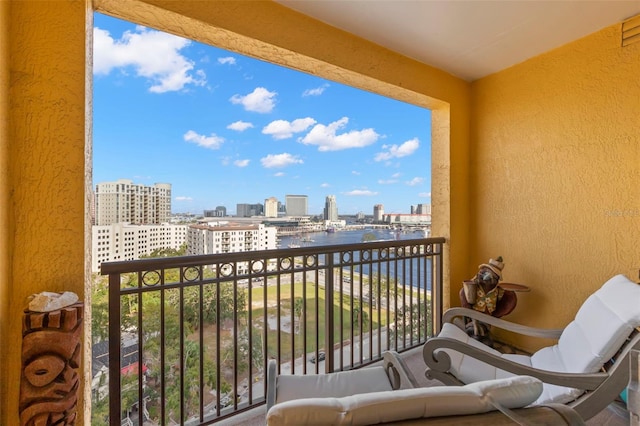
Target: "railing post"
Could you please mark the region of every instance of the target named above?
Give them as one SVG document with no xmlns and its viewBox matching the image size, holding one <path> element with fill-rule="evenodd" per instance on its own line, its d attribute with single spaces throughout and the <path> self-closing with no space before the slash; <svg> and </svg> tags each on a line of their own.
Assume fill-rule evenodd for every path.
<svg viewBox="0 0 640 426">
<path fill-rule="evenodd" d="M 333 253 L 325 253 L 325 263 L 327 266 L 325 285 L 325 368 L 325 373 L 331 373 L 334 369 L 334 350 L 333 348 L 334 334 L 334 258 Z"/>
<path fill-rule="evenodd" d="M 110 273 L 109 278 L 109 359 L 109 417 L 111 425 L 121 425 L 121 382 L 120 378 L 121 364 L 121 350 L 120 321 L 121 317 L 120 306 L 120 273 Z"/>
<path fill-rule="evenodd" d="M 443 303 L 443 243 L 434 243 L 435 250 L 433 250 L 432 265 L 432 275 L 433 279 L 432 284 L 432 301 L 434 309 L 434 323 L 433 334 L 437 335 L 440 331 L 442 327 Z"/>
<path fill-rule="evenodd" d="M 630 376 L 629 385 L 627 390 L 628 408 L 630 415 L 630 426 L 640 426 L 640 351 L 636 350 L 632 350 L 630 353 Z"/>
</svg>

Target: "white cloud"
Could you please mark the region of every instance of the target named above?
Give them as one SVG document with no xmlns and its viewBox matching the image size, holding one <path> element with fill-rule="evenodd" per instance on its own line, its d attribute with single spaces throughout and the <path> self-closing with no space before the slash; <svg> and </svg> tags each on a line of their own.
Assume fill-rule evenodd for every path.
<svg viewBox="0 0 640 426">
<path fill-rule="evenodd" d="M 280 177 L 285 176 L 285 173 L 283 172 L 278 172 L 273 175 L 276 177 Z"/>
<path fill-rule="evenodd" d="M 423 183 L 425 179 L 421 177 L 415 177 L 411 180 L 406 182 L 407 185 L 410 186 L 414 186 L 419 185 Z"/>
<path fill-rule="evenodd" d="M 318 96 L 322 94 L 329 86 L 330 85 L 325 83 L 325 84 L 319 87 L 312 89 L 308 89 L 304 91 L 302 95 L 303 97 L 312 96 Z"/>
<path fill-rule="evenodd" d="M 416 138 L 414 138 L 405 142 L 400 145 L 383 145 L 382 148 L 388 151 L 376 154 L 375 161 L 385 161 L 390 160 L 393 158 L 399 158 L 411 155 L 419 148 L 419 140 Z"/>
<path fill-rule="evenodd" d="M 201 135 L 190 129 L 183 137 L 186 142 L 194 143 L 202 147 L 214 150 L 219 149 L 224 142 L 224 138 L 223 138 L 212 133 L 210 136 Z"/>
<path fill-rule="evenodd" d="M 431 192 L 422 192 L 418 194 L 418 197 L 425 198 L 430 198 L 431 196 Z"/>
<path fill-rule="evenodd" d="M 270 135 L 275 139 L 284 139 L 292 137 L 294 133 L 303 132 L 316 123 L 316 120 L 309 117 L 294 120 L 291 122 L 284 120 L 277 120 L 273 121 L 263 128 L 262 133 Z"/>
<path fill-rule="evenodd" d="M 357 176 L 361 175 L 361 172 L 355 171 L 355 170 L 351 172 L 352 174 Z"/>
<path fill-rule="evenodd" d="M 254 127 L 252 123 L 248 122 L 241 121 L 237 121 L 233 123 L 232 123 L 227 126 L 227 129 L 233 130 L 241 132 L 249 128 L 253 128 Z"/>
<path fill-rule="evenodd" d="M 233 65 L 236 64 L 236 59 L 233 57 L 219 57 L 218 59 L 218 63 L 223 64 Z"/>
<path fill-rule="evenodd" d="M 250 161 L 249 159 L 241 159 L 243 160 L 238 160 L 234 161 L 234 165 L 238 167 L 245 167 L 249 165 Z"/>
<path fill-rule="evenodd" d="M 176 196 L 175 199 L 177 201 L 192 201 L 192 197 L 184 196 Z"/>
<path fill-rule="evenodd" d="M 344 195 L 351 196 L 373 196 L 378 194 L 378 192 L 367 190 L 354 190 L 347 192 L 343 193 Z"/>
<path fill-rule="evenodd" d="M 263 167 L 268 168 L 277 168 L 284 167 L 295 164 L 303 164 L 303 161 L 296 156 L 292 155 L 288 153 L 284 153 L 280 154 L 271 154 L 264 157 L 260 160 Z"/>
<path fill-rule="evenodd" d="M 241 104 L 245 110 L 260 113 L 268 113 L 272 111 L 275 106 L 275 98 L 278 92 L 271 92 L 262 87 L 258 87 L 252 92 L 244 96 L 236 94 L 229 99 L 234 104 Z"/>
<path fill-rule="evenodd" d="M 107 75 L 114 69 L 133 68 L 137 76 L 149 79 L 152 85 L 148 90 L 153 93 L 160 93 L 183 90 L 187 85 L 202 86 L 206 84 L 206 76 L 203 70 L 194 70 L 194 62 L 179 52 L 191 43 L 189 40 L 165 33 L 138 26 L 134 32 L 126 31 L 120 39 L 114 39 L 108 31 L 94 27 L 94 55 L 93 72 L 97 75 Z"/>
<path fill-rule="evenodd" d="M 330 186 L 330 184 L 326 183 L 322 183 L 320 186 L 320 187 L 325 188 L 331 187 Z"/>
<path fill-rule="evenodd" d="M 381 179 L 377 181 L 379 182 L 377 183 L 382 184 L 393 184 L 398 182 L 398 180 L 396 179 L 389 179 L 385 180 Z"/>
<path fill-rule="evenodd" d="M 370 128 L 357 131 L 355 130 L 340 134 L 336 132 L 347 125 L 349 120 L 346 116 L 342 118 L 328 125 L 317 124 L 313 128 L 304 138 L 299 139 L 299 142 L 309 145 L 317 145 L 319 151 L 334 151 L 352 148 L 357 148 L 367 146 L 373 144 L 378 140 L 379 136 L 374 130 Z"/>
</svg>

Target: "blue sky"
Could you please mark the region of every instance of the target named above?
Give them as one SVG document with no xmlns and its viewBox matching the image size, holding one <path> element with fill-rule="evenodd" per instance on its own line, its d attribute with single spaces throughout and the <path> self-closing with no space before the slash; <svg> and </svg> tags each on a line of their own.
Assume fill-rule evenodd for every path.
<svg viewBox="0 0 640 426">
<path fill-rule="evenodd" d="M 264 203 L 265 198 L 274 197 L 283 202 L 286 194 L 308 194 L 309 214 L 321 214 L 326 195 L 336 195 L 339 214 L 372 213 L 374 204 L 383 204 L 386 212 L 409 213 L 411 204 L 430 203 L 431 179 L 430 111 L 303 73 L 102 15 L 96 13 L 94 22 L 93 173 L 94 183 L 128 179 L 147 186 L 159 182 L 172 184 L 172 211 L 197 213 L 223 205 L 231 213 L 235 213 L 237 203 Z"/>
</svg>

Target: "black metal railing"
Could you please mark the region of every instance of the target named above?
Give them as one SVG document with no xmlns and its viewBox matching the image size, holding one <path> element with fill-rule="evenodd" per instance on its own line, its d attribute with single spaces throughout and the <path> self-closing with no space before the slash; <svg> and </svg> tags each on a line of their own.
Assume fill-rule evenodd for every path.
<svg viewBox="0 0 640 426">
<path fill-rule="evenodd" d="M 171 425 L 175 424 L 204 425 L 217 422 L 264 403 L 266 388 L 265 372 L 269 358 L 277 359 L 281 374 L 326 373 L 357 368 L 379 361 L 386 350 L 404 351 L 423 344 L 434 332 L 442 311 L 442 238 L 421 239 L 326 246 L 102 263 L 102 275 L 109 275 L 109 378 L 109 405 L 110 425 L 121 423 Z"/>
</svg>

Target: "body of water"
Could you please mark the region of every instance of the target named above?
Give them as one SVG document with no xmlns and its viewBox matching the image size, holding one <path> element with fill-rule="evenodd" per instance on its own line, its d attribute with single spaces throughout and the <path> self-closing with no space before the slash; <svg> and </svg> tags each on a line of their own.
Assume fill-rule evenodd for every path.
<svg viewBox="0 0 640 426">
<path fill-rule="evenodd" d="M 320 246 L 346 244 L 355 244 L 363 242 L 366 234 L 373 234 L 367 241 L 392 241 L 424 238 L 424 232 L 419 230 L 406 232 L 386 229 L 360 229 L 331 232 L 323 232 L 307 233 L 294 236 L 280 236 L 279 248 Z M 416 260 L 398 266 L 398 271 L 395 271 L 395 263 L 383 261 L 372 265 L 362 265 L 362 272 L 367 275 L 371 274 L 386 275 L 388 271 L 393 277 L 398 278 L 400 282 L 404 282 L 415 287 L 422 287 L 419 282 L 419 277 L 427 275 L 427 290 L 431 290 L 431 278 L 432 264 L 431 259 L 427 259 L 426 265 L 419 265 Z M 360 266 L 355 264 L 353 272 L 360 273 Z M 355 261 L 358 261 L 356 252 L 356 257 Z"/>
<path fill-rule="evenodd" d="M 332 232 L 315 232 L 292 236 L 285 236 L 279 237 L 279 248 L 285 248 L 298 246 L 302 247 L 347 244 L 352 244 L 364 242 L 365 235 L 370 234 L 374 236 L 373 240 L 384 241 L 412 239 L 423 238 L 425 234 L 421 231 L 414 231 L 404 232 L 386 229 L 360 229 L 356 230 L 347 230 Z"/>
</svg>

